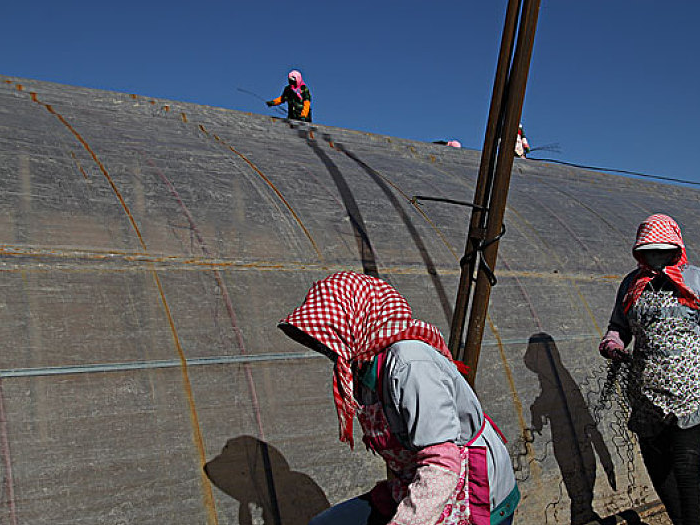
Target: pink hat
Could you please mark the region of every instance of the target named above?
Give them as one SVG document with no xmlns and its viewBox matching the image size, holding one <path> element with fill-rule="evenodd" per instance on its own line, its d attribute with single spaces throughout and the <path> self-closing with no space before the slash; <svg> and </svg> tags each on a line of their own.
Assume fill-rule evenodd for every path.
<svg viewBox="0 0 700 525">
<path fill-rule="evenodd" d="M 301 88 L 305 85 L 300 72 L 296 70 L 293 70 L 288 73 L 288 79 L 292 79 L 296 82 L 294 86 L 291 85 L 289 86 L 299 99 L 299 100 L 303 100 L 302 92 Z"/>
<path fill-rule="evenodd" d="M 296 84 L 295 88 L 299 88 L 303 85 L 305 85 L 303 81 L 301 73 L 297 70 L 293 70 L 288 73 L 288 78 L 293 79 L 295 80 Z"/>
<path fill-rule="evenodd" d="M 451 140 L 447 142 L 447 146 L 455 147 L 456 148 L 461 148 L 461 144 L 459 141 L 455 140 Z"/>
</svg>

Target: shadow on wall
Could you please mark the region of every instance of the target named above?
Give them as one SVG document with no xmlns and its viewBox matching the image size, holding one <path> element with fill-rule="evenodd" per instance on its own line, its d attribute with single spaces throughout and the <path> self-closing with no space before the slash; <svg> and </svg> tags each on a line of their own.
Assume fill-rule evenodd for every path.
<svg viewBox="0 0 700 525">
<path fill-rule="evenodd" d="M 308 145 L 323 163 L 334 182 L 339 193 L 353 229 L 364 274 L 379 277 L 379 267 L 376 255 L 358 204 L 356 200 L 352 189 L 338 166 L 320 146 L 320 142 L 313 138 L 314 128 L 308 129 L 295 123 L 290 125 L 292 129 L 296 129 L 299 137 L 305 139 Z M 442 283 L 431 255 L 414 224 L 411 216 L 407 213 L 387 180 L 342 144 L 334 141 L 331 135 L 324 133 L 323 140 L 330 145 L 333 150 L 344 155 L 354 161 L 372 180 L 391 204 L 394 211 L 398 214 L 411 237 L 423 260 L 438 295 L 447 323 L 452 320 L 452 311 L 450 301 Z"/>
<path fill-rule="evenodd" d="M 564 484 L 571 502 L 571 525 L 581 525 L 591 522 L 604 523 L 592 507 L 596 474 L 595 450 L 606 473 L 610 485 L 615 491 L 616 487 L 614 467 L 610 453 L 582 395 L 576 383 L 563 365 L 556 345 L 552 337 L 545 333 L 538 333 L 530 336 L 524 359 L 526 367 L 537 374 L 542 392 L 531 405 L 532 430 L 540 435 L 545 424 L 549 422 L 555 459 L 559 466 Z"/>
<path fill-rule="evenodd" d="M 228 441 L 220 454 L 206 464 L 203 469 L 214 485 L 240 503 L 238 522 L 241 525 L 252 525 L 253 519 L 251 504 L 262 509 L 262 517 L 265 524 L 282 525 L 306 525 L 313 516 L 329 507 L 329 502 L 320 487 L 307 475 L 291 470 L 283 455 L 276 449 L 263 441 L 251 436 L 239 436 Z"/>
</svg>

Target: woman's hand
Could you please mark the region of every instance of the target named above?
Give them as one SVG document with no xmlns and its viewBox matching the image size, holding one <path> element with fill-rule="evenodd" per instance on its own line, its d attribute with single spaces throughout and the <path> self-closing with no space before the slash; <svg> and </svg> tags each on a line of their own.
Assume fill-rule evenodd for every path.
<svg viewBox="0 0 700 525">
<path fill-rule="evenodd" d="M 599 346 L 599 351 L 602 356 L 613 361 L 620 362 L 629 361 L 631 357 L 625 350 L 625 346 L 620 337 L 619 332 L 610 330 L 605 334 Z"/>
</svg>

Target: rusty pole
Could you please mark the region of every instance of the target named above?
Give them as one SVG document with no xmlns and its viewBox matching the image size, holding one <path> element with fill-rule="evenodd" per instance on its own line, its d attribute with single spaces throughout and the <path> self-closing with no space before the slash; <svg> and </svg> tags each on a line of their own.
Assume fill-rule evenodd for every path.
<svg viewBox="0 0 700 525">
<path fill-rule="evenodd" d="M 473 208 L 464 256 L 460 262 L 461 273 L 456 302 L 452 320 L 448 346 L 453 358 L 464 360 L 461 344 L 475 266 L 477 247 L 484 238 L 488 201 L 493 175 L 493 170 L 502 120 L 502 112 L 518 19 L 521 0 L 509 0 L 506 13 L 489 114 L 473 203 L 478 207 Z"/>
<path fill-rule="evenodd" d="M 508 90 L 502 129 L 501 142 L 499 146 L 485 234 L 486 241 L 497 238 L 502 228 L 514 155 L 515 142 L 521 115 L 539 11 L 540 0 L 524 0 L 518 39 L 508 84 Z M 465 347 L 465 362 L 470 368 L 467 380 L 474 385 L 492 283 L 484 271 L 479 271 L 470 312 Z M 495 268 L 499 242 L 495 241 L 483 249 L 484 262 L 490 268 Z"/>
</svg>

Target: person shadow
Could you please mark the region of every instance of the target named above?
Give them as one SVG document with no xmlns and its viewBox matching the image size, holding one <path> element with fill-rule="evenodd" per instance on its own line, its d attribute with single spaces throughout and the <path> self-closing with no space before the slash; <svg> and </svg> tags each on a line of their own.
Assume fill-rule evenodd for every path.
<svg viewBox="0 0 700 525">
<path fill-rule="evenodd" d="M 252 436 L 244 435 L 228 440 L 220 454 L 205 464 L 204 471 L 214 485 L 240 503 L 238 521 L 239 525 L 252 525 L 254 520 L 251 506 L 256 506 L 261 509 L 263 522 L 267 525 L 306 525 L 312 517 L 330 507 L 329 502 L 321 488 L 306 474 L 291 470 L 285 458 L 277 449 L 265 442 Z"/>
<path fill-rule="evenodd" d="M 596 463 L 594 450 L 597 454 L 612 489 L 616 490 L 614 465 L 609 451 L 580 390 L 571 375 L 563 365 L 554 339 L 546 333 L 536 333 L 529 338 L 524 360 L 526 367 L 538 375 L 541 392 L 530 407 L 533 432 L 541 434 L 545 424 L 549 422 L 555 459 L 558 463 L 565 487 L 571 502 L 571 525 L 580 525 L 591 523 L 608 523 L 610 519 L 603 519 L 594 511 L 592 505 L 596 475 Z"/>
</svg>

